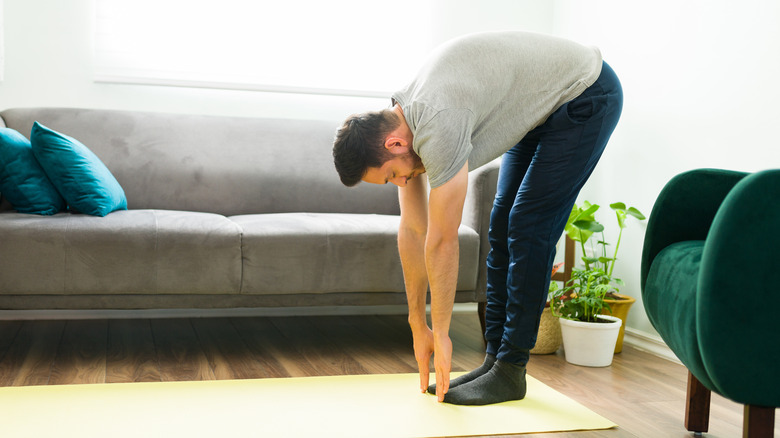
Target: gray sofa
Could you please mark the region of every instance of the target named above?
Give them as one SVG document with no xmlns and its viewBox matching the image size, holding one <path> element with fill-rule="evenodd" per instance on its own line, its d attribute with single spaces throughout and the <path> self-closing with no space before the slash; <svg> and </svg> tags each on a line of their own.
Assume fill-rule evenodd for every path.
<svg viewBox="0 0 780 438">
<path fill-rule="evenodd" d="M 129 208 L 101 218 L 67 212 L 46 216 L 17 213 L 6 201 L 0 209 L 0 309 L 154 309 L 405 304 L 402 273 L 396 247 L 399 208 L 395 186 L 360 185 L 348 189 L 341 184 L 332 164 L 332 140 L 339 121 L 307 121 L 220 117 L 99 110 L 51 108 L 25 108 L 0 111 L 0 123 L 29 137 L 34 120 L 81 141 L 105 163 L 126 192 Z M 467 202 L 460 231 L 460 261 L 456 302 L 484 302 L 488 220 L 497 178 L 497 163 L 471 172 Z"/>
</svg>

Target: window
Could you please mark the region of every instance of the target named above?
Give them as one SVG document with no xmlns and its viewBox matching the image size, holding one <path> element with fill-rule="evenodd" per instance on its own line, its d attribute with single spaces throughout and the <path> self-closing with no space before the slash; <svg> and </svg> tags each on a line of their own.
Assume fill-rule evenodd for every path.
<svg viewBox="0 0 780 438">
<path fill-rule="evenodd" d="M 287 0 L 283 1 L 237 0 L 96 0 L 95 46 L 95 81 L 327 94 L 385 97 L 412 77 L 432 45 L 429 0 L 398 0 L 390 3 L 361 0 Z"/>
</svg>

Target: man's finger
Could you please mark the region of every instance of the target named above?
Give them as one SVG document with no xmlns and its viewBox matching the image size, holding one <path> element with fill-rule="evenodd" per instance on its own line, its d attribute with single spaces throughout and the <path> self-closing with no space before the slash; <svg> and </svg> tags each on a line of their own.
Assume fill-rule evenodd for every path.
<svg viewBox="0 0 780 438">
<path fill-rule="evenodd" d="M 449 372 L 442 372 L 438 369 L 436 372 L 436 391 L 439 402 L 443 402 L 445 394 L 448 392 L 450 382 L 449 381 Z"/>
<path fill-rule="evenodd" d="M 427 389 L 429 385 L 429 373 L 426 369 L 426 371 L 420 371 L 420 388 L 422 393 L 428 392 L 427 391 Z"/>
<path fill-rule="evenodd" d="M 421 392 L 425 393 L 429 385 L 429 365 L 430 359 L 424 361 L 422 360 L 418 361 L 418 366 L 420 378 L 420 386 Z"/>
</svg>

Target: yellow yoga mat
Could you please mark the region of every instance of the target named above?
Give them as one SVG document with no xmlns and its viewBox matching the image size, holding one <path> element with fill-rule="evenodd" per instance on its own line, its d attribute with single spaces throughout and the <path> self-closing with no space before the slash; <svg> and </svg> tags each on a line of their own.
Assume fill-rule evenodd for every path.
<svg viewBox="0 0 780 438">
<path fill-rule="evenodd" d="M 29 437 L 167 437 L 182 437 L 430 437 L 510 434 L 612 428 L 614 424 L 529 376 L 527 397 L 523 400 L 480 407 L 463 407 L 437 403 L 435 396 L 417 392 L 419 382 L 417 374 L 398 374 L 185 382 L 105 384 L 18 387 L 0 388 L 0 436 L 6 438 Z"/>
</svg>

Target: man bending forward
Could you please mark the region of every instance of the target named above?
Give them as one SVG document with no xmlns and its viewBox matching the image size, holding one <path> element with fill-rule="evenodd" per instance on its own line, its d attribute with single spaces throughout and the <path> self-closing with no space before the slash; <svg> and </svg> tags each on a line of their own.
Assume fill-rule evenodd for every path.
<svg viewBox="0 0 780 438">
<path fill-rule="evenodd" d="M 547 295 L 557 243 L 578 194 L 595 167 L 621 114 L 623 92 L 614 71 L 603 61 L 599 51 L 560 38 L 524 32 L 497 32 L 470 35 L 450 41 L 437 49 L 408 86 L 392 95 L 392 108 L 350 116 L 337 133 L 333 151 L 335 165 L 342 182 L 349 187 L 361 181 L 379 184 L 393 183 L 398 186 L 401 215 L 398 242 L 404 276 L 415 355 L 419 367 L 421 390 L 436 393 L 439 401 L 474 406 L 524 398 L 526 390 L 525 371 Z M 468 184 L 468 172 L 502 156 L 489 233 L 486 328 L 487 352 L 482 366 L 450 382 L 452 345 L 448 334 L 458 272 L 458 231 Z M 428 327 L 425 314 L 426 294 L 430 286 L 432 327 Z M 437 384 L 429 386 L 429 360 L 433 353 Z"/>
</svg>

